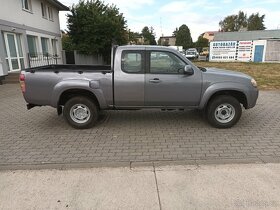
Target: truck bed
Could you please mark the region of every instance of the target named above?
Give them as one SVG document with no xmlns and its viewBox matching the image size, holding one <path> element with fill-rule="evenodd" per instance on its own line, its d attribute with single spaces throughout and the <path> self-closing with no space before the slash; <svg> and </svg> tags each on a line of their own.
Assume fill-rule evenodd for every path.
<svg viewBox="0 0 280 210">
<path fill-rule="evenodd" d="M 80 89 L 91 92 L 96 95 L 101 97 L 103 101 L 100 106 L 105 107 L 112 103 L 112 73 L 111 66 L 107 65 L 46 65 L 46 66 L 24 69 L 21 73 L 25 75 L 24 79 L 26 83 L 24 97 L 28 104 L 39 105 L 48 105 L 54 107 L 56 107 L 60 97 L 66 91 Z"/>
</svg>

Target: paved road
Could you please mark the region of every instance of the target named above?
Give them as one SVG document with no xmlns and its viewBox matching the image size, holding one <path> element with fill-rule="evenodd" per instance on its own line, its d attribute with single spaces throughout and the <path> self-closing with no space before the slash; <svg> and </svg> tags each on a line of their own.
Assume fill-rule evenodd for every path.
<svg viewBox="0 0 280 210">
<path fill-rule="evenodd" d="M 101 118 L 98 126 L 88 130 L 75 130 L 66 124 L 62 116 L 57 116 L 55 109 L 47 107 L 35 108 L 27 112 L 25 102 L 22 97 L 18 85 L 2 85 L 0 91 L 0 166 L 11 168 L 16 165 L 39 164 L 46 163 L 50 164 L 99 163 L 103 165 L 110 163 L 116 164 L 121 163 L 161 161 L 180 161 L 213 163 L 224 162 L 280 162 L 280 91 L 261 91 L 257 106 L 253 109 L 245 111 L 239 123 L 233 129 L 221 130 L 210 127 L 202 118 L 198 111 L 166 112 L 150 110 L 142 111 L 115 111 L 105 112 Z"/>
</svg>

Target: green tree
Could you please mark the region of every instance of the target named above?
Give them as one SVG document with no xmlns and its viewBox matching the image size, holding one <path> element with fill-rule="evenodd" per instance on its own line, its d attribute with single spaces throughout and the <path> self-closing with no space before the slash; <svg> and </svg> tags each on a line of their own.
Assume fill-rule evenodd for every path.
<svg viewBox="0 0 280 210">
<path fill-rule="evenodd" d="M 127 44 L 128 40 L 128 36 L 126 28 L 126 21 L 121 13 L 119 13 L 119 9 L 114 5 L 106 5 L 100 0 L 80 0 L 77 5 L 73 5 L 68 15 L 68 32 L 69 36 L 72 41 L 75 48 L 77 50 L 84 54 L 97 54 L 102 55 L 105 61 L 109 62 L 110 57 L 110 53 L 112 44 L 119 44 L 117 45 Z"/>
<path fill-rule="evenodd" d="M 62 49 L 66 51 L 73 51 L 74 49 L 72 41 L 68 34 L 63 31 L 62 32 Z"/>
<path fill-rule="evenodd" d="M 176 36 L 178 32 L 178 28 L 176 26 L 176 29 L 174 30 L 172 35 L 176 37 Z"/>
<path fill-rule="evenodd" d="M 139 44 L 138 41 L 138 40 L 141 36 L 140 33 L 136 32 L 133 32 L 129 30 L 128 35 L 128 39 L 130 44 Z"/>
<path fill-rule="evenodd" d="M 176 34 L 176 46 L 183 46 L 183 50 L 184 49 L 186 50 L 188 48 L 189 48 L 193 46 L 193 43 L 190 31 L 187 25 L 183 24 L 184 25 L 180 26 Z"/>
<path fill-rule="evenodd" d="M 257 14 L 253 14 L 249 16 L 248 21 L 248 29 L 249 31 L 256 30 L 263 30 L 267 28 L 264 25 L 264 21 L 265 15 L 260 16 L 259 13 L 255 13 Z"/>
<path fill-rule="evenodd" d="M 253 30 L 263 30 L 265 29 L 264 22 L 265 15 L 260 16 L 259 13 L 253 14 L 248 17 L 250 18 L 247 18 L 247 13 L 246 15 L 243 11 L 239 11 L 238 15 L 232 15 L 225 17 L 222 21 L 218 22 L 222 32 L 223 31 L 227 32 L 230 31 L 239 31 L 243 29 L 246 29 L 250 31 Z"/>
<path fill-rule="evenodd" d="M 220 25 L 222 31 L 228 32 L 229 31 L 238 31 L 242 29 L 247 27 L 247 16 L 243 11 L 239 11 L 238 15 L 233 15 L 227 16 L 224 20 L 220 21 L 219 25 Z"/>
<path fill-rule="evenodd" d="M 243 11 L 239 11 L 239 12 L 236 18 L 235 26 L 235 30 L 238 31 L 239 31 L 244 28 L 247 28 L 248 24 L 247 21 L 248 23 L 247 17 L 247 13 L 246 15 Z"/>
<path fill-rule="evenodd" d="M 161 42 L 161 38 L 159 38 L 157 42 L 158 45 L 162 45 Z"/>
<path fill-rule="evenodd" d="M 228 16 L 223 20 L 219 22 L 219 25 L 221 29 L 221 31 L 227 32 L 230 31 L 235 31 L 236 29 L 235 23 L 237 18 L 237 16 L 235 15 L 231 15 L 229 16 Z"/>
<path fill-rule="evenodd" d="M 144 38 L 144 40 L 145 44 L 150 45 L 157 45 L 157 43 L 155 39 L 155 36 L 153 27 L 150 27 L 150 28 L 147 26 L 145 26 L 142 30 L 142 35 Z"/>
<path fill-rule="evenodd" d="M 207 47 L 208 47 L 209 43 L 208 39 L 204 38 L 203 37 L 204 34 L 201 34 L 198 38 L 197 42 L 195 43 L 195 47 L 197 48 L 200 53 L 202 49 L 202 48 Z"/>
</svg>

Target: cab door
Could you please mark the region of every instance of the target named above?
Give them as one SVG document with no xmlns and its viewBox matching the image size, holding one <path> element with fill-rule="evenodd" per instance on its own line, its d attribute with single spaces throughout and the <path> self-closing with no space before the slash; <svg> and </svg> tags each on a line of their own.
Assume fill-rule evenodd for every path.
<svg viewBox="0 0 280 210">
<path fill-rule="evenodd" d="M 174 53 L 166 51 L 147 51 L 147 57 L 149 61 L 148 68 L 147 72 L 145 76 L 145 106 L 164 107 L 179 107 L 196 106 L 199 104 L 201 92 L 201 72 L 194 69 L 193 75 L 188 75 L 184 74 L 184 67 L 188 64 L 184 61 Z"/>
<path fill-rule="evenodd" d="M 144 73 L 145 67 L 145 50 L 119 50 L 120 55 L 115 56 L 122 59 L 115 59 L 114 83 L 114 99 L 116 108 L 123 108 L 144 107 L 144 97 L 145 77 Z"/>
</svg>

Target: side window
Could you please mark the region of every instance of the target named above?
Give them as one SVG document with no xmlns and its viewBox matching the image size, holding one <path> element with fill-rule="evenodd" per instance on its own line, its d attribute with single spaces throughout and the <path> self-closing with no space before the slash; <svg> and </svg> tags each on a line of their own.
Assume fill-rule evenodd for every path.
<svg viewBox="0 0 280 210">
<path fill-rule="evenodd" d="M 123 71 L 127 73 L 141 73 L 143 69 L 143 53 L 139 52 L 124 51 L 122 54 L 121 66 Z"/>
<path fill-rule="evenodd" d="M 186 65 L 181 59 L 174 54 L 169 52 L 164 52 L 156 51 L 150 53 L 150 73 L 157 74 L 183 74 L 185 65 Z"/>
</svg>

